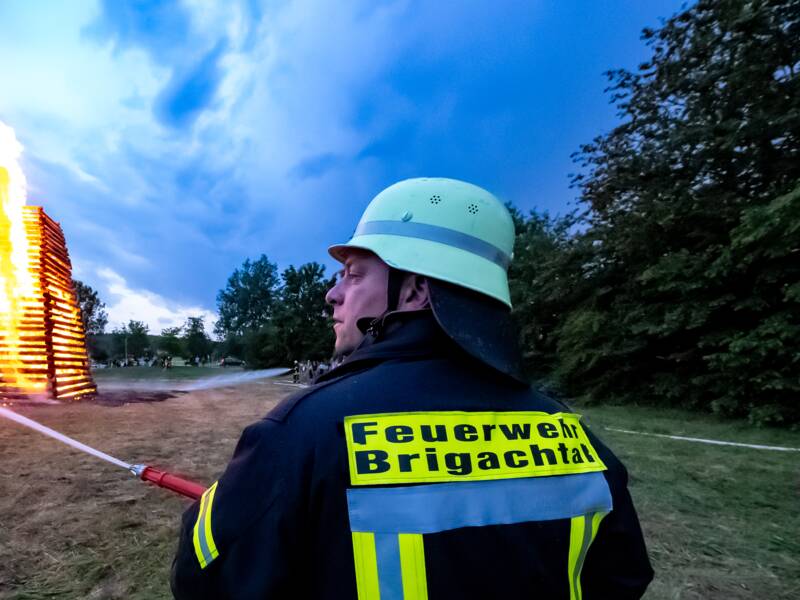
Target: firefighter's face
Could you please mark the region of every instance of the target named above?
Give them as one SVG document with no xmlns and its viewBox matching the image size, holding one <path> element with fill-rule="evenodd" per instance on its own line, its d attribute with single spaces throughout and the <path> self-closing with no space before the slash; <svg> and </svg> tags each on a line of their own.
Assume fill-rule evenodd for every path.
<svg viewBox="0 0 800 600">
<path fill-rule="evenodd" d="M 326 295 L 326 300 L 333 308 L 334 331 L 336 336 L 335 351 L 338 355 L 344 355 L 355 349 L 364 337 L 357 325 L 358 320 L 365 317 L 375 318 L 381 316 L 387 307 L 387 291 L 389 268 L 381 259 L 371 252 L 355 249 L 349 249 L 337 283 Z"/>
</svg>

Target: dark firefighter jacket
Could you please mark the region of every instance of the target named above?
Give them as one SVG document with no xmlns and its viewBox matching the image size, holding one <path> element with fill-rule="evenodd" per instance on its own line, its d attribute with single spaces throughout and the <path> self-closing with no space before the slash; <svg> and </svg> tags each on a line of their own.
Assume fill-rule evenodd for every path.
<svg viewBox="0 0 800 600">
<path fill-rule="evenodd" d="M 470 359 L 448 340 L 428 313 L 402 317 L 387 327 L 378 342 L 369 339 L 344 362 L 308 389 L 283 401 L 260 421 L 245 430 L 223 475 L 184 515 L 178 551 L 173 565 L 172 588 L 177 599 L 327 599 L 380 600 L 509 599 L 620 600 L 640 598 L 652 577 L 641 530 L 627 488 L 627 472 L 618 459 L 561 404 Z"/>
</svg>

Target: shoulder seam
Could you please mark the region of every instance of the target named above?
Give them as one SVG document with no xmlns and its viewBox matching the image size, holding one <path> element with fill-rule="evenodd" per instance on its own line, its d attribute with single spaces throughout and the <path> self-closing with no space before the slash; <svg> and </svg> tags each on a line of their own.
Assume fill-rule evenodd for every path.
<svg viewBox="0 0 800 600">
<path fill-rule="evenodd" d="M 278 423 L 283 423 L 295 407 L 302 401 L 334 383 L 337 383 L 349 377 L 363 371 L 355 371 L 343 374 L 339 377 L 313 385 L 312 388 L 288 397 L 283 400 L 270 411 L 263 419 L 272 421 Z"/>
</svg>

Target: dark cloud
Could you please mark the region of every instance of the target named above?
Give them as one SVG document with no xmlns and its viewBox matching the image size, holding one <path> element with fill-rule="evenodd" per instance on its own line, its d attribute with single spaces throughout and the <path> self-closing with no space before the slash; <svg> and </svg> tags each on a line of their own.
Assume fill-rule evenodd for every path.
<svg viewBox="0 0 800 600">
<path fill-rule="evenodd" d="M 291 169 L 290 175 L 299 179 L 306 179 L 320 177 L 334 168 L 342 162 L 341 157 L 331 153 L 326 153 L 313 156 L 302 161 Z"/>
<path fill-rule="evenodd" d="M 95 22 L 86 27 L 83 32 L 87 37 L 101 41 L 112 41 L 120 48 L 135 46 L 143 47 L 160 60 L 185 44 L 189 38 L 191 21 L 190 16 L 183 4 L 179 2 L 166 2 L 162 0 L 138 0 L 133 2 L 114 0 L 103 0 L 100 4 L 100 14 Z"/>
<path fill-rule="evenodd" d="M 525 209 L 536 207 L 564 213 L 576 196 L 569 186 L 569 173 L 575 169 L 569 156 L 592 137 L 616 124 L 616 117 L 603 92 L 606 83 L 603 71 L 616 66 L 635 66 L 645 49 L 638 41 L 639 29 L 649 23 L 658 7 L 590 6 L 580 3 L 558 3 L 507 2 L 499 6 L 488 3 L 469 4 L 455 14 L 446 3 L 432 3 L 416 6 L 417 13 L 406 31 L 407 41 L 402 52 L 354 102 L 350 122 L 354 128 L 370 133 L 357 158 L 379 161 L 389 181 L 417 175 L 436 175 L 463 178 L 485 186 Z"/>
<path fill-rule="evenodd" d="M 207 53 L 196 63 L 185 69 L 176 68 L 169 82 L 156 99 L 154 107 L 154 115 L 164 124 L 179 129 L 189 128 L 202 111 L 212 103 L 223 75 L 219 62 L 225 51 L 226 43 L 221 40 L 214 48 Z"/>
<path fill-rule="evenodd" d="M 604 94 L 604 69 L 635 66 L 647 55 L 638 31 L 675 11 L 683 0 L 654 0 L 644 3 L 555 3 L 522 1 L 461 3 L 456 11 L 449 2 L 346 2 L 339 5 L 258 2 L 203 7 L 194 24 L 182 2 L 102 0 L 100 16 L 83 33 L 89 39 L 124 50 L 140 47 L 148 54 L 116 52 L 109 59 L 124 64 L 150 63 L 155 66 L 115 101 L 126 110 L 98 116 L 94 127 L 67 129 L 68 111 L 51 124 L 39 113 L 30 118 L 39 130 L 61 132 L 69 152 L 32 165 L 29 178 L 45 197 L 40 201 L 64 226 L 75 262 L 112 267 L 134 288 L 151 290 L 168 298 L 213 308 L 215 293 L 244 258 L 266 253 L 282 267 L 312 260 L 326 261 L 325 245 L 347 239 L 370 197 L 396 180 L 418 176 L 450 176 L 481 184 L 525 210 L 536 207 L 564 213 L 575 192 L 569 189 L 570 152 L 618 122 Z M 219 99 L 228 58 L 232 71 L 224 103 Z M 82 103 L 52 103 L 70 111 Z M 78 112 L 77 123 L 94 118 Z M 81 143 L 68 144 L 83 130 Z"/>
</svg>

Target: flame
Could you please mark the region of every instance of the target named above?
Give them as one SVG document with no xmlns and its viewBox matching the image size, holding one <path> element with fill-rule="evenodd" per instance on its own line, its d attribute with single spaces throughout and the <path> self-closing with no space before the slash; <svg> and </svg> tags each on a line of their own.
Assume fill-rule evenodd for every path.
<svg viewBox="0 0 800 600">
<path fill-rule="evenodd" d="M 0 373 L 2 377 L 2 390 L 9 393 L 37 394 L 47 392 L 60 399 L 75 399 L 96 392 L 89 372 L 83 325 L 71 279 L 71 267 L 61 227 L 49 218 L 40 207 L 26 206 L 26 180 L 19 162 L 22 148 L 11 128 L 0 122 Z"/>
<path fill-rule="evenodd" d="M 27 183 L 19 161 L 22 151 L 22 147 L 11 128 L 0 122 L 0 334 L 5 342 L 0 347 L 4 360 L 0 361 L 0 371 L 5 382 L 13 382 L 17 387 L 34 392 L 45 391 L 46 381 L 26 375 L 23 359 L 20 354 L 23 338 L 20 322 L 24 304 L 29 303 L 36 291 L 37 283 L 29 268 L 29 245 L 23 215 L 27 192 Z"/>
</svg>

